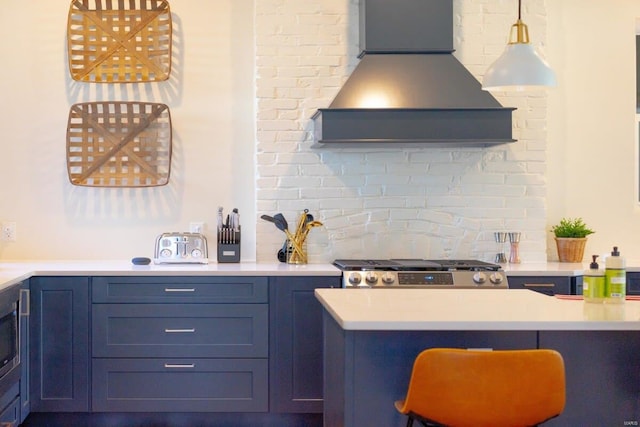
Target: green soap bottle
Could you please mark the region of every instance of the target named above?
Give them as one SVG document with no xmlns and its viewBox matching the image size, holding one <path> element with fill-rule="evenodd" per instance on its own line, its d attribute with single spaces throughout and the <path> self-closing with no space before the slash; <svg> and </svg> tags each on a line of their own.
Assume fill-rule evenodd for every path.
<svg viewBox="0 0 640 427">
<path fill-rule="evenodd" d="M 605 300 L 605 275 L 603 271 L 599 269 L 599 266 L 597 262 L 598 255 L 592 255 L 592 261 L 590 265 L 590 269 L 584 274 L 583 281 L 583 297 L 585 302 L 590 303 L 603 303 Z"/>
<path fill-rule="evenodd" d="M 605 278 L 606 296 L 605 303 L 616 304 L 624 303 L 626 295 L 626 280 L 625 261 L 623 257 L 621 257 L 617 246 L 614 246 L 610 256 L 605 259 Z"/>
</svg>

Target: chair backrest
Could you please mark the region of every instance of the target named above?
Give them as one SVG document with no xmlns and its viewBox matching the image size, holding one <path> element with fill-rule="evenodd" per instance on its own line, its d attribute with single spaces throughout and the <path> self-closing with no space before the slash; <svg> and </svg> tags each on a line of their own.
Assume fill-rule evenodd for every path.
<svg viewBox="0 0 640 427">
<path fill-rule="evenodd" d="M 415 361 L 407 395 L 401 413 L 412 412 L 423 417 L 448 426 L 492 426 L 532 426 L 559 415 L 563 411 L 565 403 L 565 374 L 563 358 L 557 351 L 544 349 L 524 350 L 498 350 L 494 351 L 437 348 L 426 350 L 419 354 Z"/>
</svg>

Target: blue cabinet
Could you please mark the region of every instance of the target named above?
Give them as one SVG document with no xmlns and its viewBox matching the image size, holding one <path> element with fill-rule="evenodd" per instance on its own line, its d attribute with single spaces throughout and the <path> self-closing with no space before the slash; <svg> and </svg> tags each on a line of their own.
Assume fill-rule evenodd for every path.
<svg viewBox="0 0 640 427">
<path fill-rule="evenodd" d="M 405 396 L 415 358 L 424 349 L 436 347 L 512 349 L 537 348 L 537 331 L 388 331 L 366 330 L 344 330 L 327 311 L 324 311 L 325 391 L 324 426 L 356 427 L 365 426 L 406 426 L 406 417 L 398 413 L 393 406 L 393 402 Z M 355 290 L 346 292 L 359 292 Z"/>
<path fill-rule="evenodd" d="M 579 285 L 580 288 L 580 293 L 582 293 L 581 286 L 581 276 L 579 284 L 576 277 L 564 276 L 508 276 L 509 289 L 528 289 L 549 295 L 562 294 L 568 295 L 575 294 Z"/>
<path fill-rule="evenodd" d="M 267 277 L 241 276 L 235 276 L 227 277 L 223 276 L 183 277 L 153 276 L 135 277 L 93 277 L 92 303 L 122 303 L 126 304 L 137 303 L 216 303 L 220 304 L 233 303 L 266 303 L 268 296 L 268 281 Z"/>
<path fill-rule="evenodd" d="M 20 398 L 19 393 L 20 389 L 18 381 L 12 387 L 0 397 L 0 426 L 17 426 L 21 423 L 20 402 Z"/>
<path fill-rule="evenodd" d="M 640 295 L 640 272 L 626 272 L 626 287 L 627 285 L 626 291 L 627 295 Z"/>
<path fill-rule="evenodd" d="M 640 386 L 640 342 L 637 331 L 539 331 L 539 347 L 555 349 L 561 353 L 565 361 L 566 388 L 567 404 L 561 416 L 544 423 L 545 426 L 599 426 L 636 425 L 640 419 L 640 399 L 638 399 Z"/>
<path fill-rule="evenodd" d="M 234 359 L 226 358 L 140 358 L 136 359 L 122 358 L 93 358 L 93 412 L 266 412 L 268 408 L 268 400 L 267 387 L 268 383 L 267 358 Z"/>
<path fill-rule="evenodd" d="M 100 277 L 93 280 L 92 314 L 92 411 L 100 412 L 268 412 L 268 284 L 266 278 L 254 277 Z"/>
<path fill-rule="evenodd" d="M 272 412 L 295 413 L 321 413 L 323 409 L 323 351 L 322 306 L 314 295 L 314 289 L 319 288 L 340 287 L 340 277 L 305 277 L 287 276 L 285 277 L 271 277 L 270 282 L 270 322 L 271 326 L 270 351 L 270 391 L 271 403 L 270 408 Z"/>
<path fill-rule="evenodd" d="M 32 412 L 82 412 L 89 411 L 89 279 L 85 277 L 35 277 L 30 280 L 31 299 L 30 338 L 31 397 L 30 408 Z"/>
<path fill-rule="evenodd" d="M 93 304 L 92 315 L 92 357 L 222 357 L 266 358 L 268 353 L 268 308 L 266 304 Z"/>
<path fill-rule="evenodd" d="M 46 422 L 52 425 L 114 425 L 122 422 L 139 425 L 166 425 L 177 412 L 183 425 L 239 425 L 318 426 L 322 424 L 323 392 L 322 309 L 313 292 L 318 287 L 340 287 L 339 276 L 312 277 L 294 276 L 263 277 L 249 276 L 97 276 L 93 277 L 35 277 L 31 279 L 31 316 L 20 326 L 28 329 L 30 339 L 22 342 L 24 354 L 30 354 L 30 370 L 23 371 L 23 378 L 31 378 L 18 384 L 32 398 L 16 405 L 25 405 L 22 419 L 31 411 L 25 425 L 39 425 Z M 14 403 L 7 399 L 6 408 Z"/>
</svg>

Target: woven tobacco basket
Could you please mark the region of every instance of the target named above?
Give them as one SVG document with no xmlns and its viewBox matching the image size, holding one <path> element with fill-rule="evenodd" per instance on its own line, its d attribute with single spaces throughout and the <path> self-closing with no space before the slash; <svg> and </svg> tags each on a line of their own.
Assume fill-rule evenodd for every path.
<svg viewBox="0 0 640 427">
<path fill-rule="evenodd" d="M 72 78 L 77 81 L 105 83 L 150 82 L 168 80 L 171 69 L 172 22 L 168 0 L 72 0 L 68 16 L 67 39 L 69 67 Z"/>
<path fill-rule="evenodd" d="M 164 185 L 169 182 L 172 146 L 172 133 L 170 113 L 167 105 L 155 103 L 127 102 L 91 102 L 72 105 L 70 110 L 67 131 L 67 168 L 69 178 L 72 184 L 80 186 L 107 187 L 147 187 Z"/>
</svg>

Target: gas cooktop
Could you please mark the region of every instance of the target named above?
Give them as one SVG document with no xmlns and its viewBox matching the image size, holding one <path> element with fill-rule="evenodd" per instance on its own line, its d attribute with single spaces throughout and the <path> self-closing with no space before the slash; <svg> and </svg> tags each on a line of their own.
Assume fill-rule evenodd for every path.
<svg viewBox="0 0 640 427">
<path fill-rule="evenodd" d="M 451 271 L 458 270 L 481 271 L 497 271 L 501 269 L 501 265 L 474 260 L 450 260 L 446 259 L 442 260 L 404 259 L 374 260 L 361 260 L 339 259 L 334 261 L 333 265 L 344 271 L 367 271 L 371 270 L 388 271 L 405 271 L 409 270 L 416 271 Z"/>
<path fill-rule="evenodd" d="M 432 260 L 412 259 L 360 260 L 338 259 L 332 264 L 343 271 L 343 288 L 455 288 L 459 289 L 484 288 L 489 289 L 502 288 L 508 288 L 507 280 L 500 265 L 474 260 Z"/>
</svg>

